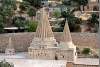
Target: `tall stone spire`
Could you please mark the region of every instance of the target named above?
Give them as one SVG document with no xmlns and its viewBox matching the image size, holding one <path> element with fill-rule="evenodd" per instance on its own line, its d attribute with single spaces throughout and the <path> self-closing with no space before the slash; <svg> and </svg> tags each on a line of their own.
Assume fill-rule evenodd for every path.
<svg viewBox="0 0 100 67">
<path fill-rule="evenodd" d="M 60 42 L 60 46 L 62 46 L 61 48 L 67 51 L 67 52 L 66 54 L 68 58 L 67 59 L 68 62 L 73 62 L 76 61 L 76 58 L 77 58 L 77 54 L 76 54 L 76 46 L 73 44 L 73 42 L 72 42 L 71 34 L 70 34 L 70 30 L 69 30 L 68 22 L 66 20 L 65 27 L 64 27 L 63 36 L 62 36 L 62 41 Z M 71 58 L 69 59 L 69 58 Z M 68 51 L 67 50 L 68 50 Z"/>
<path fill-rule="evenodd" d="M 52 59 L 55 57 L 51 54 L 53 54 L 53 51 L 52 50 L 57 48 L 58 44 L 56 41 L 56 39 L 54 37 L 50 24 L 49 25 L 48 15 L 45 9 L 46 8 L 42 8 L 40 11 L 40 20 L 38 21 L 40 21 L 37 28 L 36 32 L 32 41 L 29 48 L 28 49 L 29 56 L 34 59 Z"/>
<path fill-rule="evenodd" d="M 40 21 L 39 19 L 40 22 L 39 23 L 35 34 L 31 44 L 30 43 L 30 47 L 34 48 L 34 49 L 38 48 L 36 49 L 45 48 L 54 47 L 55 44 L 57 44 L 55 37 L 54 39 L 54 34 L 53 34 L 49 21 L 48 17 L 49 19 L 48 14 L 48 12 L 46 12 L 46 8 L 44 6 L 41 10 L 40 8 Z"/>
<path fill-rule="evenodd" d="M 41 15 L 40 21 L 37 28 L 36 32 L 35 37 L 41 38 L 42 39 L 50 37 L 54 37 L 50 24 L 48 18 L 49 18 L 47 13 L 45 9 L 46 8 L 42 8 L 40 11 L 40 15 L 41 13 L 40 17 Z"/>
<path fill-rule="evenodd" d="M 9 42 L 5 51 L 5 54 L 8 55 L 14 55 L 15 54 L 15 50 L 12 43 L 12 37 L 10 35 L 8 42 Z"/>
<path fill-rule="evenodd" d="M 63 39 L 61 39 L 65 42 L 72 42 L 72 40 L 69 28 L 68 23 L 67 21 L 66 21 L 63 33 Z"/>
</svg>

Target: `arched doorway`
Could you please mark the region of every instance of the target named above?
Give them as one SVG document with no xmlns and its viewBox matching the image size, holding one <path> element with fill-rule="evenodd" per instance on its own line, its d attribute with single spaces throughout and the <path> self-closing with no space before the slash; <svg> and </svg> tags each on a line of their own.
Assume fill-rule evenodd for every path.
<svg viewBox="0 0 100 67">
<path fill-rule="evenodd" d="M 55 60 L 58 60 L 58 56 L 55 55 Z"/>
</svg>

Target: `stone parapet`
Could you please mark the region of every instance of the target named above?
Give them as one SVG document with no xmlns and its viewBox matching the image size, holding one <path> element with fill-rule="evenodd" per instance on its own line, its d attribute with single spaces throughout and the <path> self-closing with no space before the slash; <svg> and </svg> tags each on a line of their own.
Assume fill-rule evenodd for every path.
<svg viewBox="0 0 100 67">
<path fill-rule="evenodd" d="M 99 65 L 90 65 L 80 64 L 76 64 L 69 62 L 67 62 L 66 67 L 99 67 Z"/>
</svg>

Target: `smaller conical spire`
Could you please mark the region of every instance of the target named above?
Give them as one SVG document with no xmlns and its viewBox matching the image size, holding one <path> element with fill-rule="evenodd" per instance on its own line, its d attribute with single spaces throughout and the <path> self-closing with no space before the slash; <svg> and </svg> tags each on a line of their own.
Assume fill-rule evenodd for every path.
<svg viewBox="0 0 100 67">
<path fill-rule="evenodd" d="M 12 43 L 12 39 L 13 38 L 9 37 L 9 42 L 7 48 L 12 49 L 13 48 Z"/>
<path fill-rule="evenodd" d="M 12 43 L 12 37 L 10 35 L 8 42 L 9 42 L 5 51 L 5 54 L 8 55 L 14 55 L 15 54 L 15 50 Z"/>
<path fill-rule="evenodd" d="M 62 38 L 61 45 L 63 46 L 64 46 L 65 49 L 72 48 L 76 48 L 72 41 L 72 40 L 69 28 L 68 23 L 67 21 L 66 21 L 63 33 Z M 64 45 L 62 45 L 62 44 L 63 44 Z"/>
<path fill-rule="evenodd" d="M 72 42 L 72 40 L 69 28 L 68 23 L 67 21 L 66 21 L 63 33 L 63 41 L 66 42 Z"/>
</svg>

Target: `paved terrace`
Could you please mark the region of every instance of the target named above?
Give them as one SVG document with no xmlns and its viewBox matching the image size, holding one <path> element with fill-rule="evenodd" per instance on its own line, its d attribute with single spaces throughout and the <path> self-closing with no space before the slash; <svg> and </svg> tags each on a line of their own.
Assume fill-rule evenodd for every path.
<svg viewBox="0 0 100 67">
<path fill-rule="evenodd" d="M 0 60 L 3 60 L 4 58 L 9 62 L 14 64 L 15 66 L 16 67 L 66 67 L 67 61 L 65 60 L 56 60 L 58 61 L 54 60 L 33 60 L 29 58 L 27 52 L 22 52 L 24 53 L 15 53 L 17 54 L 12 56 L 8 56 L 6 55 L 1 53 L 0 56 Z M 75 64 L 79 64 L 90 65 L 99 65 L 99 59 L 91 58 L 78 58 L 75 63 Z"/>
</svg>

